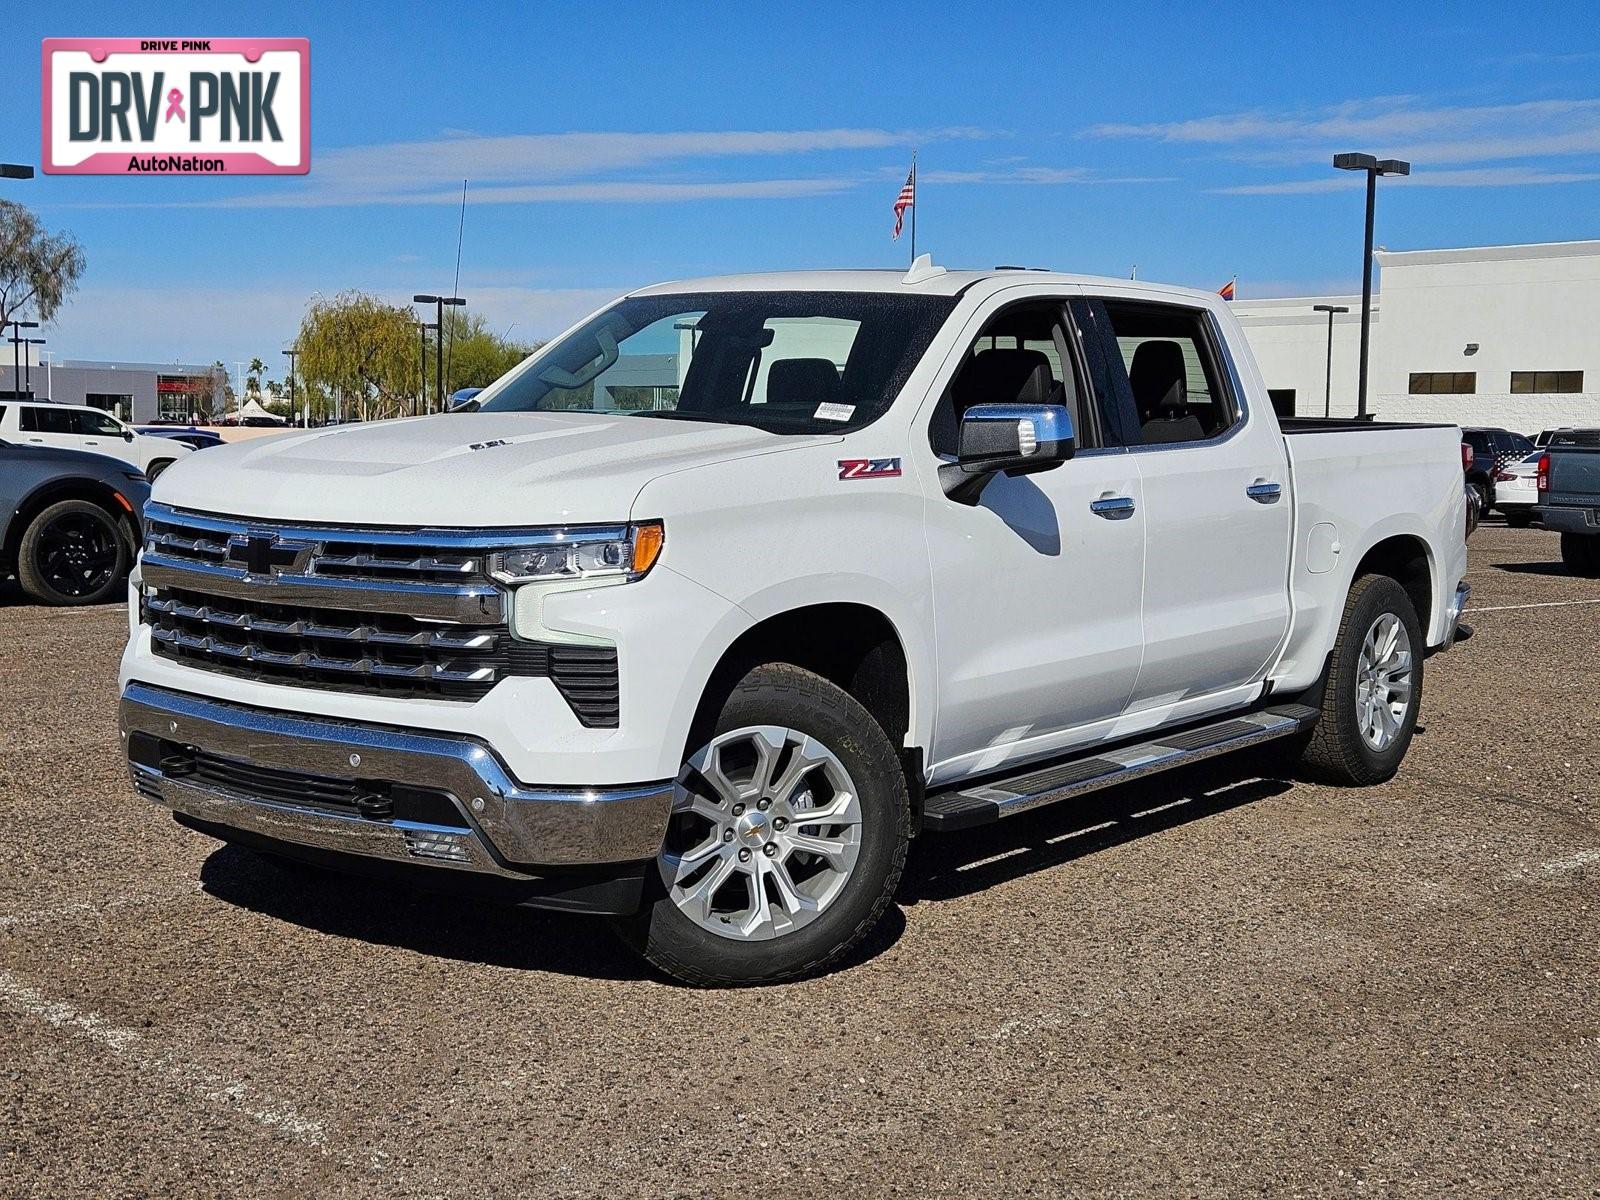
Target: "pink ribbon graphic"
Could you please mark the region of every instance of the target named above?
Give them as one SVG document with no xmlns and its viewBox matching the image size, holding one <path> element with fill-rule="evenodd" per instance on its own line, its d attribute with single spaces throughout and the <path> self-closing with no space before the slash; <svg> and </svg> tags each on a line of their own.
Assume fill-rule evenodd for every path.
<svg viewBox="0 0 1600 1200">
<path fill-rule="evenodd" d="M 176 116 L 180 121 L 186 121 L 186 116 L 182 107 L 183 95 L 181 90 L 173 88 L 168 94 L 169 105 L 165 115 L 164 122 L 168 122 Z"/>
</svg>

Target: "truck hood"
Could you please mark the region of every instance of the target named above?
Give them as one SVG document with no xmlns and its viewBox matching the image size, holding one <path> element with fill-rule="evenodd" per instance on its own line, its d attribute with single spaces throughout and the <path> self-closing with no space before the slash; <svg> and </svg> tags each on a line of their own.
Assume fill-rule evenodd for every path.
<svg viewBox="0 0 1600 1200">
<path fill-rule="evenodd" d="M 777 435 L 747 427 L 602 414 L 546 412 L 449 414 L 269 435 L 187 456 L 163 473 L 153 490 L 155 501 L 197 511 L 309 523 L 486 527 L 628 520 L 638 491 L 654 477 L 718 462 L 836 440 L 832 437 Z"/>
</svg>

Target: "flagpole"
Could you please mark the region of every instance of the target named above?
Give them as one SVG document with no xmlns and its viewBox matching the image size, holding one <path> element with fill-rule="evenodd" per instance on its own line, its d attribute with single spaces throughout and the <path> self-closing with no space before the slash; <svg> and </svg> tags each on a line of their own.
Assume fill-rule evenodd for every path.
<svg viewBox="0 0 1600 1200">
<path fill-rule="evenodd" d="M 917 184 L 917 152 L 914 148 L 913 154 L 912 175 L 913 201 L 911 206 L 910 245 L 910 263 L 914 266 L 917 255 L 916 250 L 916 233 L 917 211 L 920 199 Z"/>
</svg>

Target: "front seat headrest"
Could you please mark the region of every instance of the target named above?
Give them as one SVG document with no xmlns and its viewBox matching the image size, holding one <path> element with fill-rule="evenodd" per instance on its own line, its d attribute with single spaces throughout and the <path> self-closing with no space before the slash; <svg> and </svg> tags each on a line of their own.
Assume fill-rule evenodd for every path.
<svg viewBox="0 0 1600 1200">
<path fill-rule="evenodd" d="M 1157 416 L 1176 417 L 1187 412 L 1187 368 L 1181 347 L 1178 342 L 1167 340 L 1152 340 L 1140 344 L 1135 351 L 1129 371 L 1129 379 L 1138 412 L 1143 421 Z"/>
<path fill-rule="evenodd" d="M 766 403 L 770 405 L 783 405 L 809 407 L 836 401 L 840 390 L 839 373 L 833 362 L 824 358 L 790 358 L 773 361 L 769 367 L 766 386 Z"/>
<path fill-rule="evenodd" d="M 1024 349 L 992 348 L 981 351 L 968 361 L 957 376 L 954 389 L 957 411 L 962 412 L 973 405 L 997 403 L 1046 404 L 1052 402 L 1055 383 L 1049 360 L 1041 351 Z"/>
</svg>

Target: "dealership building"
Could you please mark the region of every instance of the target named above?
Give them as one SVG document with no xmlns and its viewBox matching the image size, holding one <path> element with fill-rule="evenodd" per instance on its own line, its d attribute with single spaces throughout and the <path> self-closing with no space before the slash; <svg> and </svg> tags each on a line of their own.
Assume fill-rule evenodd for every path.
<svg viewBox="0 0 1600 1200">
<path fill-rule="evenodd" d="M 97 407 L 136 425 L 162 419 L 192 422 L 207 412 L 221 411 L 226 393 L 227 376 L 221 366 L 73 360 L 41 361 L 37 355 L 27 361 L 18 380 L 10 353 L 0 363 L 0 400 L 31 397 L 35 399 Z"/>
<path fill-rule="evenodd" d="M 1452 249 L 1375 252 L 1381 282 L 1374 292 L 1369 367 L 1369 410 L 1382 420 L 1415 420 L 1504 427 L 1530 434 L 1556 426 L 1600 426 L 1600 241 L 1573 242 Z M 1236 301 L 1232 308 L 1244 327 L 1279 412 L 1301 416 L 1353 416 L 1356 407 L 1361 301 L 1359 294 Z M 1331 318 L 1332 375 L 1327 388 Z M 1328 313 L 1317 305 L 1348 310 Z"/>
</svg>

